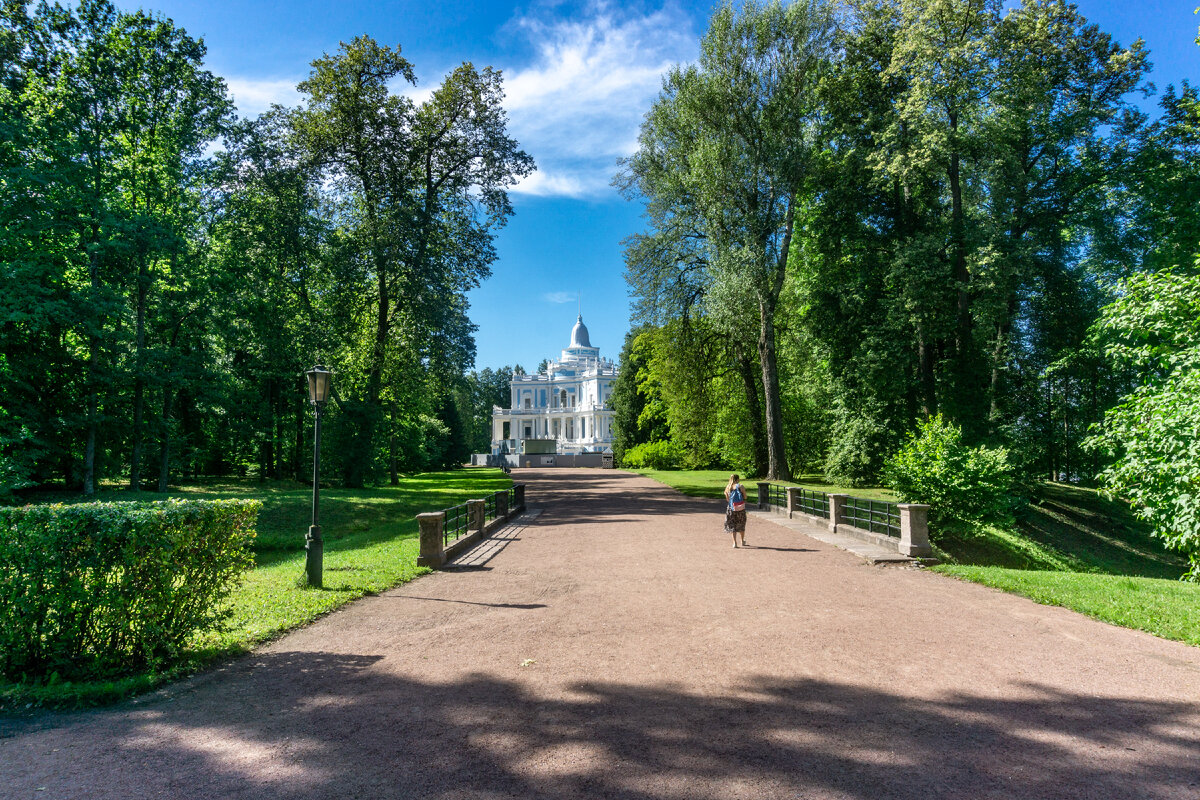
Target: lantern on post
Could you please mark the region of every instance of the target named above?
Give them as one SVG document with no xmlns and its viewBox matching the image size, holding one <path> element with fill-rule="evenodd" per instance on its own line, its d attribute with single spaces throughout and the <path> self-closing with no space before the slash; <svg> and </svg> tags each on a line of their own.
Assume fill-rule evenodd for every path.
<svg viewBox="0 0 1200 800">
<path fill-rule="evenodd" d="M 312 515 L 312 522 L 306 537 L 306 570 L 307 584 L 312 587 L 320 588 L 322 584 L 323 560 L 323 541 L 319 524 L 319 489 L 321 426 L 322 412 L 330 396 L 332 372 L 322 365 L 317 365 L 306 372 L 310 401 L 313 405 L 315 418 Z"/>
</svg>

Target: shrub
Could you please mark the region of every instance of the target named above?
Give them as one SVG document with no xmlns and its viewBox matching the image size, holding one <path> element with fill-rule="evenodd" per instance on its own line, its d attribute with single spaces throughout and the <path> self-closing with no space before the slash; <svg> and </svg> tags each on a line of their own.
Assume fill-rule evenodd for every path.
<svg viewBox="0 0 1200 800">
<path fill-rule="evenodd" d="M 842 414 L 836 419 L 824 467 L 824 473 L 831 482 L 855 486 L 868 486 L 876 483 L 884 466 L 882 454 L 888 451 L 895 441 L 885 426 L 875 418 L 866 414 L 852 414 L 843 410 Z"/>
<path fill-rule="evenodd" d="M 623 466 L 633 469 L 646 469 L 665 470 L 680 469 L 683 459 L 683 454 L 680 449 L 670 441 L 659 441 L 640 444 L 626 451 L 623 458 Z"/>
<path fill-rule="evenodd" d="M 1013 477 L 1006 449 L 982 447 L 969 448 L 962 443 L 962 429 L 944 420 L 940 414 L 919 424 L 918 429 L 885 465 L 885 478 L 905 502 L 929 504 L 931 526 L 935 528 L 970 528 L 983 523 L 1003 524 L 1012 522 L 1013 499 L 1010 495 Z"/>
<path fill-rule="evenodd" d="M 260 503 L 240 500 L 194 501 L 171 500 L 151 503 L 98 503 L 0 508 L 0 673 L 12 680 L 46 675 L 63 679 L 92 679 L 163 666 L 177 659 L 193 634 L 220 629 L 228 613 L 224 603 L 237 579 L 254 563 L 250 548 Z"/>
</svg>

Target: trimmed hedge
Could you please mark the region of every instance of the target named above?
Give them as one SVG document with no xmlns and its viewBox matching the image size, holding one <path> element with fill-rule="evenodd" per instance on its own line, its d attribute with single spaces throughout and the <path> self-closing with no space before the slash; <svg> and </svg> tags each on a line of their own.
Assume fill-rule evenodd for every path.
<svg viewBox="0 0 1200 800">
<path fill-rule="evenodd" d="M 34 505 L 17 508 L 0 508 L 0 673 L 12 681 L 44 677 L 75 680 L 115 677 L 124 673 L 165 666 L 178 657 L 194 634 L 220 628 L 229 612 L 224 602 L 240 576 L 254 564 L 251 549 L 260 502 L 237 500 L 198 501 L 169 500 L 160 502 Z"/>
</svg>

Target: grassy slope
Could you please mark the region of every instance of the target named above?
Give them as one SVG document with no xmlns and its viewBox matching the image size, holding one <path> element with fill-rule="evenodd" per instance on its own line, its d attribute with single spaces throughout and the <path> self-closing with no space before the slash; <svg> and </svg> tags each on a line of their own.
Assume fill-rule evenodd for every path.
<svg viewBox="0 0 1200 800">
<path fill-rule="evenodd" d="M 200 636 L 184 664 L 169 674 L 141 674 L 116 681 L 35 686 L 0 683 L 0 708 L 20 707 L 30 703 L 60 706 L 83 705 L 114 700 L 149 688 L 222 657 L 239 652 L 307 622 L 354 599 L 389 588 L 429 570 L 415 566 L 418 547 L 415 513 L 445 508 L 513 484 L 499 469 L 470 469 L 405 477 L 398 487 L 322 490 L 321 521 L 324 543 L 324 589 L 304 588 L 304 537 L 311 519 L 311 490 L 290 485 L 224 484 L 187 488 L 170 494 L 194 499 L 249 498 L 263 500 L 255 547 L 257 564 L 232 596 L 229 630 Z M 159 494 L 112 491 L 99 500 L 162 499 Z M 47 496 L 39 499 L 61 501 L 73 498 Z"/>
<path fill-rule="evenodd" d="M 1104 621 L 1200 646 L 1200 585 L 1183 583 L 1176 579 L 1187 569 L 1185 560 L 1162 546 L 1124 504 L 1106 500 L 1093 490 L 1046 482 L 1039 487 L 1039 497 L 1019 511 L 1015 529 L 987 528 L 972 536 L 946 536 L 934 546 L 943 562 L 935 571 L 1023 595 L 1040 603 L 1066 607 Z M 667 472 L 645 470 L 641 473 L 694 496 L 720 497 L 729 474 L 716 471 Z M 807 475 L 793 485 L 873 499 L 894 500 L 895 495 L 883 489 L 860 489 L 833 485 Z"/>
</svg>

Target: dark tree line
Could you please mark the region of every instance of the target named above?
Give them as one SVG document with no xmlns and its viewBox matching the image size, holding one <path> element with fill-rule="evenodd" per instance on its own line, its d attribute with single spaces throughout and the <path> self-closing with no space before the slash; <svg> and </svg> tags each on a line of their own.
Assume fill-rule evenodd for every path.
<svg viewBox="0 0 1200 800">
<path fill-rule="evenodd" d="M 337 397 L 327 427 L 329 471 L 350 486 L 397 477 L 400 472 L 461 463 L 469 449 L 460 417 L 473 414 L 465 371 L 475 355 L 465 293 L 489 276 L 495 231 L 513 211 L 505 190 L 535 167 L 507 133 L 500 72 L 463 63 L 421 104 L 388 89 L 392 80 L 415 82 L 415 68 L 395 49 L 363 36 L 314 61 L 298 108 L 276 107 L 256 119 L 237 121 L 223 81 L 204 66 L 205 45 L 160 15 L 119 11 L 106 0 L 86 0 L 74 8 L 5 2 L 0 29 L 0 495 L 23 486 L 66 485 L 92 494 L 103 481 L 164 490 L 171 481 L 210 475 L 253 474 L 263 478 L 304 477 L 311 449 L 311 419 L 301 372 L 318 361 L 334 368 Z"/>
</svg>

